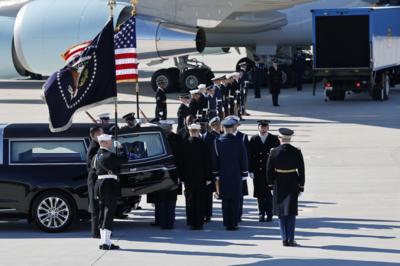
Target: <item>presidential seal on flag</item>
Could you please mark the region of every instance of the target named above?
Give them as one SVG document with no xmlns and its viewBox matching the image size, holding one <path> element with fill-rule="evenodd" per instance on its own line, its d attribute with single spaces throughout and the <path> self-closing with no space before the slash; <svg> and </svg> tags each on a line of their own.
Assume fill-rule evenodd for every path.
<svg viewBox="0 0 400 266">
<path fill-rule="evenodd" d="M 116 88 L 115 65 L 114 40 L 114 36 L 112 19 L 110 19 L 101 32 L 84 48 L 80 51 L 78 56 L 73 56 L 65 67 L 51 75 L 44 85 L 44 93 L 43 97 L 49 109 L 50 122 L 49 127 L 52 132 L 56 132 L 63 131 L 69 128 L 72 123 L 72 119 L 75 112 L 85 110 L 101 104 L 113 102 L 116 98 L 117 94 Z"/>
</svg>

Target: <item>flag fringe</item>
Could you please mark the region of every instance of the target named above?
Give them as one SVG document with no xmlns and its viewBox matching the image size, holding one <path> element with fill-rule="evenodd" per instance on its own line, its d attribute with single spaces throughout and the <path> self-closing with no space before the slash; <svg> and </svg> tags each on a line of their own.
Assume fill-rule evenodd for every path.
<svg viewBox="0 0 400 266">
<path fill-rule="evenodd" d="M 117 84 L 122 83 L 132 82 L 136 82 L 139 80 L 137 79 L 124 79 L 126 80 L 121 80 L 117 81 Z"/>
</svg>

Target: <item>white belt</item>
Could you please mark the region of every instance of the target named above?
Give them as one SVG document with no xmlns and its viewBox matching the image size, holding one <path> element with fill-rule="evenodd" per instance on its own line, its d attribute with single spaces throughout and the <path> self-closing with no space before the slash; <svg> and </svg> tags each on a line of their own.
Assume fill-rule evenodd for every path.
<svg viewBox="0 0 400 266">
<path fill-rule="evenodd" d="M 98 179 L 113 179 L 118 180 L 117 176 L 115 175 L 100 175 L 99 174 Z"/>
</svg>

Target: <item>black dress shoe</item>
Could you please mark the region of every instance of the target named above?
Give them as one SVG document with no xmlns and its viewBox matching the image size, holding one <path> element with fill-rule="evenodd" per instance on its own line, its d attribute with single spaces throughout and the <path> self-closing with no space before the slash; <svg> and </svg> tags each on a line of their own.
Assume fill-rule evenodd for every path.
<svg viewBox="0 0 400 266">
<path fill-rule="evenodd" d="M 99 245 L 99 249 L 102 250 L 103 250 L 103 245 Z"/>
<path fill-rule="evenodd" d="M 234 231 L 238 230 L 238 227 L 234 226 L 230 226 L 225 229 L 229 231 Z"/>
<path fill-rule="evenodd" d="M 292 241 L 287 244 L 291 247 L 300 247 L 300 243 L 299 245 L 296 241 Z"/>
<path fill-rule="evenodd" d="M 283 246 L 289 246 L 289 245 L 288 241 L 282 241 Z"/>
<path fill-rule="evenodd" d="M 117 245 L 111 244 L 112 245 L 103 244 L 101 249 L 99 246 L 100 249 L 105 250 L 116 250 L 121 248 Z"/>
<path fill-rule="evenodd" d="M 259 218 L 259 222 L 265 222 L 265 216 L 264 215 L 260 215 Z"/>
<path fill-rule="evenodd" d="M 272 216 L 267 216 L 266 222 L 272 222 L 273 218 Z"/>
<path fill-rule="evenodd" d="M 100 239 L 101 235 L 100 237 L 100 234 L 94 234 L 93 233 L 92 238 L 99 239 Z"/>
<path fill-rule="evenodd" d="M 142 210 L 142 207 L 138 206 L 137 205 L 136 210 Z"/>
</svg>

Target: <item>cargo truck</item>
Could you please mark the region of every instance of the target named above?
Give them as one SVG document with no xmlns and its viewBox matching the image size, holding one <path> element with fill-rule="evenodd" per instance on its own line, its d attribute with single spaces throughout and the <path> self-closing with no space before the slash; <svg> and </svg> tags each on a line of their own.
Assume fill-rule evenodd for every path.
<svg viewBox="0 0 400 266">
<path fill-rule="evenodd" d="M 315 80 L 322 79 L 326 97 L 332 100 L 344 100 L 347 91 L 352 91 L 356 93 L 368 92 L 374 100 L 385 100 L 389 98 L 390 87 L 397 83 L 400 71 L 400 7 L 369 7 L 364 8 L 324 9 L 312 10 L 313 20 L 313 53 L 314 57 L 313 68 Z M 314 81 L 314 93 L 316 84 Z"/>
</svg>

